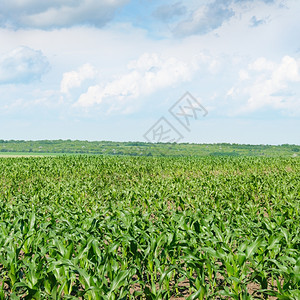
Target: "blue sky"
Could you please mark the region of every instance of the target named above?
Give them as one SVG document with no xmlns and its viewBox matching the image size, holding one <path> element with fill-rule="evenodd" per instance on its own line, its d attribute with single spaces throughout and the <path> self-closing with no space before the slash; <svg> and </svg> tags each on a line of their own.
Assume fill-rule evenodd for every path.
<svg viewBox="0 0 300 300">
<path fill-rule="evenodd" d="M 182 142 L 210 143 L 221 142 L 255 144 L 300 144 L 300 21 L 300 0 L 188 0 L 184 1 L 132 0 L 44 0 L 2 0 L 0 13 L 0 139 L 75 139 L 88 140 L 145 141 L 144 135 L 161 117 L 165 117 L 184 137 Z M 170 114 L 169 109 L 188 91 L 209 113 L 205 116 L 192 119 L 188 130 Z"/>
</svg>

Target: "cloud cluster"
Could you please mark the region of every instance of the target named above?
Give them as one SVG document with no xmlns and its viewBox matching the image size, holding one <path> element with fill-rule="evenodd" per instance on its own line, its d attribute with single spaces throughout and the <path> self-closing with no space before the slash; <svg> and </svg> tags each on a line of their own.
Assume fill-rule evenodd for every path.
<svg viewBox="0 0 300 300">
<path fill-rule="evenodd" d="M 88 64 L 84 64 L 84 65 L 80 67 L 77 71 L 73 71 L 67 72 L 63 74 L 63 78 L 61 82 L 61 90 L 60 88 L 61 93 L 67 94 L 74 88 L 80 87 L 84 81 L 90 79 L 94 79 L 97 74 L 96 70 L 92 65 Z"/>
<path fill-rule="evenodd" d="M 145 53 L 137 60 L 128 64 L 128 72 L 109 82 L 101 86 L 101 84 L 89 87 L 88 91 L 80 96 L 75 106 L 88 107 L 102 103 L 109 103 L 112 110 L 119 110 L 124 108 L 127 103 L 142 96 L 146 96 L 164 88 L 169 87 L 179 82 L 182 82 L 190 80 L 193 72 L 192 67 L 186 63 L 175 58 L 169 58 L 163 59 L 158 55 Z"/>
<path fill-rule="evenodd" d="M 228 96 L 239 99 L 247 98 L 247 100 L 245 105 L 237 110 L 238 113 L 251 112 L 264 108 L 270 108 L 288 112 L 292 114 L 299 112 L 300 104 L 299 100 L 300 94 L 299 81 L 300 83 L 300 62 L 290 56 L 284 56 L 279 64 L 264 58 L 259 58 L 249 65 L 247 70 L 242 70 L 240 73 L 240 82 L 228 92 Z"/>
<path fill-rule="evenodd" d="M 41 1 L 37 0 L 5 0 L 1 2 L 0 22 L 0 26 L 18 28 L 22 27 L 29 28 L 38 28 L 47 29 L 64 27 L 68 27 L 76 25 L 90 25 L 98 27 L 102 27 L 103 26 L 112 19 L 116 10 L 128 2 L 129 0 L 56 0 L 45 0 Z"/>
<path fill-rule="evenodd" d="M 49 30 L 57 28 L 61 28 L 86 25 L 100 28 L 112 20 L 117 12 L 124 6 L 130 3 L 130 0 L 47 0 L 40 1 L 35 0 L 1 0 L 0 23 L 0 27 L 17 29 L 22 28 L 35 28 Z M 262 2 L 268 4 L 275 3 L 275 0 L 212 0 L 200 5 L 193 1 L 174 1 L 162 5 L 156 6 L 152 14 L 154 18 L 153 22 L 157 19 L 167 22 L 173 23 L 174 32 L 175 36 L 186 36 L 196 34 L 205 34 L 221 26 L 235 15 L 234 4 L 253 3 L 257 3 Z M 262 20 L 257 20 L 255 15 L 251 21 L 252 26 L 262 24 Z"/>
<path fill-rule="evenodd" d="M 22 46 L 15 49 L 0 58 L 0 84 L 19 84 L 21 83 L 26 84 L 36 80 L 39 80 L 43 74 L 47 72 L 49 68 L 49 64 L 47 58 L 43 55 L 41 51 L 36 50 L 26 47 Z"/>
</svg>

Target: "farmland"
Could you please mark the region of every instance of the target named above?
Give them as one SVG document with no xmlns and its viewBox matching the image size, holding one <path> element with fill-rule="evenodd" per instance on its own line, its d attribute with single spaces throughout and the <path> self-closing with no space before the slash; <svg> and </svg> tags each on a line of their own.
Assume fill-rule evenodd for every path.
<svg viewBox="0 0 300 300">
<path fill-rule="evenodd" d="M 28 157 L 0 158 L 0 299 L 233 299 L 300 299 L 300 237 L 299 233 L 300 223 L 299 211 L 300 201 L 300 159 L 296 157 L 194 157 L 60 156 L 54 157 Z"/>
</svg>

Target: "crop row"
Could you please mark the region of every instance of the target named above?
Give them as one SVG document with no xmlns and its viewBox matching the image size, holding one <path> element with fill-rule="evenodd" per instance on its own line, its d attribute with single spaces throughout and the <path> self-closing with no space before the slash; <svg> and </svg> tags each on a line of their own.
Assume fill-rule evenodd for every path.
<svg viewBox="0 0 300 300">
<path fill-rule="evenodd" d="M 0 168 L 3 175 L 0 179 L 0 299 L 174 299 L 178 298 L 199 299 L 249 299 L 258 298 L 299 299 L 300 277 L 299 239 L 300 159 L 266 158 L 155 158 L 98 157 L 11 158 L 0 159 Z"/>
</svg>

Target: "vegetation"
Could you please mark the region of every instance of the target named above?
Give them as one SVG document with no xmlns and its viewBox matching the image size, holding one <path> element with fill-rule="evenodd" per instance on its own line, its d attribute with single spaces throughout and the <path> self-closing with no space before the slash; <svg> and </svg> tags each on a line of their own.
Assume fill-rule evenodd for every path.
<svg viewBox="0 0 300 300">
<path fill-rule="evenodd" d="M 29 155 L 62 154 L 91 154 L 114 155 L 147 156 L 224 156 L 247 156 L 288 157 L 300 155 L 300 145 L 290 145 L 286 144 L 278 146 L 268 145 L 244 145 L 223 143 L 215 144 L 193 144 L 185 143 L 175 144 L 161 143 L 125 142 L 94 141 L 94 142 L 85 141 L 57 140 L 25 141 L 0 140 L 0 154 L 4 155 L 17 153 Z"/>
<path fill-rule="evenodd" d="M 195 144 L 183 143 L 177 144 L 159 143 L 127 142 L 115 142 L 101 141 L 96 142 L 63 140 L 24 141 L 19 141 L 9 140 L 11 141 L 0 140 L 0 154 L 4 155 L 13 154 L 39 155 L 52 154 L 91 154 L 114 155 L 147 156 L 209 156 L 268 156 L 272 157 L 277 156 L 286 157 L 299 155 L 300 149 L 300 145 L 290 145 L 286 144 L 278 146 L 266 145 L 245 145 L 221 143 L 217 144 Z"/>
<path fill-rule="evenodd" d="M 0 299 L 174 299 L 178 298 L 199 299 L 249 299 L 274 297 L 280 299 L 300 299 L 299 207 L 300 193 L 300 158 L 219 157 L 211 156 L 200 158 L 193 157 L 173 158 L 98 156 L 67 156 L 57 157 L 0 158 L 0 272 Z"/>
</svg>

